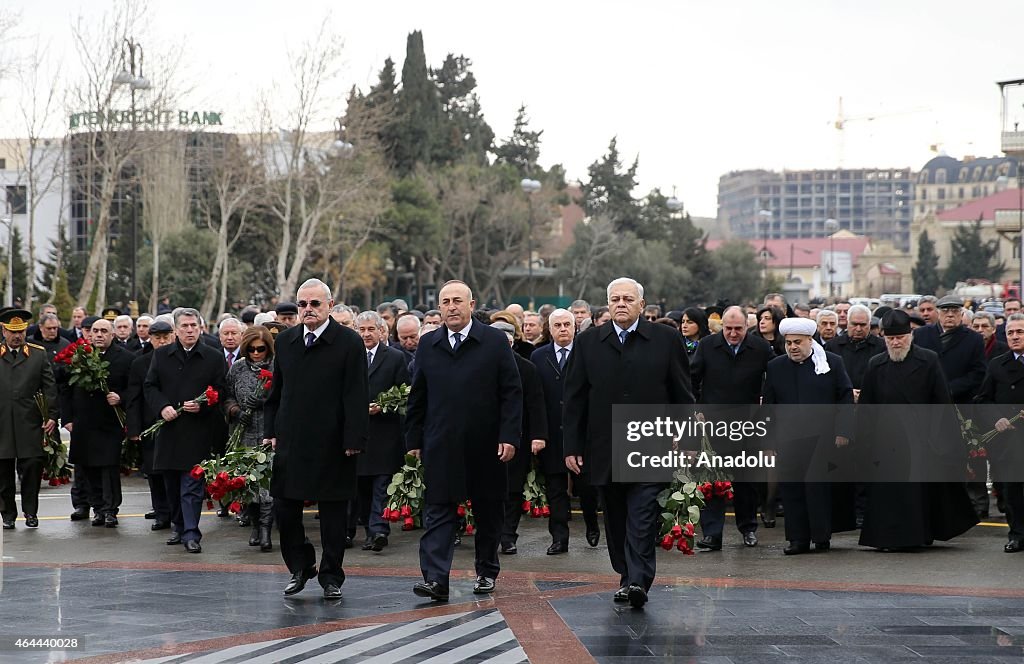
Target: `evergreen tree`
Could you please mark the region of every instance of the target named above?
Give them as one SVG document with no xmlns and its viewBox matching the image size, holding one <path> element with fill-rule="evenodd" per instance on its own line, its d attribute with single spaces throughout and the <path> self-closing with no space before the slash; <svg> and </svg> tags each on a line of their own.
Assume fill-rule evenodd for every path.
<svg viewBox="0 0 1024 664">
<path fill-rule="evenodd" d="M 636 232 L 639 222 L 639 206 L 631 194 L 637 185 L 636 174 L 638 167 L 638 159 L 624 172 L 617 147 L 617 138 L 613 137 L 610 142 L 607 153 L 588 167 L 589 180 L 582 188 L 583 198 L 582 205 L 587 215 L 592 217 L 600 215 L 609 218 L 617 231 Z"/>
<path fill-rule="evenodd" d="M 938 256 L 935 250 L 935 243 L 930 239 L 926 230 L 920 235 L 917 260 L 912 269 L 912 275 L 915 292 L 922 294 L 934 294 L 938 292 L 940 287 L 940 277 L 938 267 Z"/>
<path fill-rule="evenodd" d="M 437 89 L 442 114 L 433 159 L 436 164 L 451 164 L 468 158 L 482 164 L 486 163 L 488 152 L 493 148 L 494 132 L 484 119 L 479 99 L 475 91 L 476 85 L 475 77 L 470 70 L 471 60 L 461 55 L 448 54 L 441 67 L 430 71 L 431 78 Z"/>
<path fill-rule="evenodd" d="M 958 282 L 973 278 L 998 281 L 1005 270 L 1005 263 L 998 260 L 998 239 L 984 241 L 981 236 L 981 219 L 971 225 L 964 225 L 956 229 L 951 241 L 950 259 L 943 282 L 951 288 Z"/>
<path fill-rule="evenodd" d="M 512 135 L 493 151 L 497 156 L 497 162 L 512 165 L 523 178 L 533 175 L 538 166 L 541 138 L 543 131 L 530 131 L 529 126 L 529 120 L 526 114 L 526 106 L 522 105 L 518 110 Z"/>
<path fill-rule="evenodd" d="M 422 32 L 415 31 L 408 35 L 406 57 L 402 72 L 402 85 L 397 97 L 396 121 L 392 146 L 392 167 L 402 176 L 412 172 L 417 163 L 431 163 L 438 139 L 438 132 L 441 124 L 442 110 L 437 88 L 430 78 L 425 57 Z"/>
<path fill-rule="evenodd" d="M 15 225 L 11 237 L 11 249 L 13 253 L 13 298 L 20 298 L 24 299 L 27 292 L 27 286 L 28 268 L 24 253 L 21 233 L 19 228 Z M 11 268 L 11 263 L 6 252 L 9 247 L 5 247 L 2 256 L 3 263 L 2 267 L 3 279 L 2 290 L 6 293 L 8 278 L 7 270 Z"/>
<path fill-rule="evenodd" d="M 43 270 L 37 277 L 36 288 L 37 298 L 41 301 L 52 300 L 57 296 L 53 290 L 59 272 L 63 271 L 65 288 L 69 291 L 76 292 L 80 289 L 85 266 L 84 255 L 73 251 L 72 245 L 66 234 L 65 227 L 60 225 L 57 238 L 51 238 L 51 245 L 46 258 L 40 261 Z"/>
<path fill-rule="evenodd" d="M 59 269 L 56 274 L 56 278 L 54 284 L 54 293 L 47 299 L 57 307 L 57 314 L 63 324 L 70 325 L 72 315 L 75 304 L 75 300 L 71 294 L 68 284 L 67 274 L 64 269 Z"/>
</svg>

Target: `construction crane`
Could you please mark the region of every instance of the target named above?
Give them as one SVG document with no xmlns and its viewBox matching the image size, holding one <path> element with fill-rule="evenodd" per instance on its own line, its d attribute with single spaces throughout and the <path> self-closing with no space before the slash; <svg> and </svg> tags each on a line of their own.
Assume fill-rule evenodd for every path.
<svg viewBox="0 0 1024 664">
<path fill-rule="evenodd" d="M 922 107 L 893 112 L 881 113 L 849 117 L 844 114 L 843 107 L 843 98 L 840 96 L 838 100 L 838 106 L 837 115 L 832 124 L 837 131 L 837 138 L 838 164 L 841 168 L 843 163 L 845 144 L 845 134 L 846 124 L 850 122 L 872 122 L 879 119 L 917 114 L 931 111 L 932 109 L 926 107 Z"/>
</svg>

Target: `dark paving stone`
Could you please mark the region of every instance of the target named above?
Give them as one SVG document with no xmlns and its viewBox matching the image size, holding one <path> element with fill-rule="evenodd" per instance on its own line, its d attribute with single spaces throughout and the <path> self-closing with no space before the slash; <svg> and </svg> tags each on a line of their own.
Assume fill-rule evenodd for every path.
<svg viewBox="0 0 1024 664">
<path fill-rule="evenodd" d="M 552 581 L 535 581 L 534 584 L 539 590 L 544 591 L 558 590 L 562 589 L 580 587 L 580 586 L 591 585 L 587 582 Z"/>
</svg>

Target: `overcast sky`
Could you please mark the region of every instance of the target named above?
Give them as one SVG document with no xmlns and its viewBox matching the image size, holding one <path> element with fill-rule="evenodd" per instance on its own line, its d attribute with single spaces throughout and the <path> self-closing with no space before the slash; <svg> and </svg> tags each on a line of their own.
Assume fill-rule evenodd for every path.
<svg viewBox="0 0 1024 664">
<path fill-rule="evenodd" d="M 500 139 L 509 135 L 518 105 L 526 103 L 534 128 L 543 129 L 542 163 L 563 163 L 571 179 L 586 179 L 586 167 L 601 155 L 614 134 L 626 160 L 640 156 L 638 196 L 657 186 L 668 194 L 674 188 L 692 215 L 715 216 L 718 177 L 731 170 L 754 168 L 833 168 L 837 165 L 920 168 L 931 156 L 933 143 L 952 156 L 998 154 L 1000 121 L 997 80 L 1024 78 L 1015 26 L 1024 25 L 1024 2 L 975 0 L 823 0 L 695 2 L 414 2 L 402 0 L 383 2 L 176 0 L 153 4 L 141 40 L 151 52 L 179 44 L 196 87 L 184 107 L 224 111 L 226 121 L 243 126 L 256 92 L 287 75 L 287 52 L 315 32 L 325 16 L 345 41 L 346 66 L 336 91 L 371 85 L 386 56 L 392 56 L 400 72 L 408 32 L 422 29 L 429 65 L 439 65 L 448 51 L 471 58 L 486 118 Z M 76 16 L 95 17 L 111 4 L 95 0 L 3 0 L 21 14 L 20 34 L 49 40 L 60 53 Z M 840 95 L 848 121 L 841 146 L 834 124 Z M 63 73 L 75 75 L 74 51 L 66 51 Z"/>
</svg>

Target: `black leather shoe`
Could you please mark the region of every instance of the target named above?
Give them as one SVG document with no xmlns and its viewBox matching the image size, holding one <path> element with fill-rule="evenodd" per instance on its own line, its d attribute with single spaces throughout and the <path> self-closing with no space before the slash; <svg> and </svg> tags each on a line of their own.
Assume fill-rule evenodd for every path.
<svg viewBox="0 0 1024 664">
<path fill-rule="evenodd" d="M 379 534 L 374 535 L 371 542 L 371 550 L 377 552 L 382 551 L 388 544 L 388 537 L 381 533 L 377 533 Z"/>
<path fill-rule="evenodd" d="M 254 547 L 260 545 L 260 537 L 259 526 L 253 528 L 250 534 L 250 537 L 248 541 L 248 545 Z"/>
<path fill-rule="evenodd" d="M 826 552 L 830 550 L 830 541 L 824 541 L 820 542 L 814 542 L 814 552 Z"/>
<path fill-rule="evenodd" d="M 373 543 L 371 537 L 367 537 L 362 546 L 361 550 L 365 551 L 369 551 L 373 550 Z"/>
<path fill-rule="evenodd" d="M 755 547 L 759 543 L 755 532 L 750 532 L 744 533 L 743 538 L 743 542 L 745 546 L 750 547 Z"/>
<path fill-rule="evenodd" d="M 475 594 L 489 594 L 494 592 L 495 586 L 495 581 L 491 578 L 482 576 L 478 576 L 474 585 L 473 592 Z"/>
<path fill-rule="evenodd" d="M 413 590 L 414 594 L 420 597 L 428 598 L 434 601 L 443 602 L 447 602 L 449 598 L 449 589 L 437 582 L 421 582 L 414 585 Z"/>
<path fill-rule="evenodd" d="M 237 520 L 239 527 L 248 527 L 253 525 L 251 519 L 248 515 L 244 514 L 237 518 Z"/>
<path fill-rule="evenodd" d="M 182 540 L 181 539 L 181 534 L 174 532 L 166 541 L 166 545 L 176 545 L 181 544 Z"/>
<path fill-rule="evenodd" d="M 145 512 L 144 518 L 148 520 L 152 520 L 156 519 L 156 514 L 154 511 L 150 511 L 146 513 Z"/>
<path fill-rule="evenodd" d="M 710 551 L 720 551 L 722 547 L 722 541 L 720 537 L 706 536 L 696 542 L 696 547 Z"/>
<path fill-rule="evenodd" d="M 84 510 L 75 510 L 70 516 L 70 520 L 74 521 L 78 521 L 85 520 L 89 518 L 89 513 L 88 509 Z"/>
<path fill-rule="evenodd" d="M 456 546 L 456 547 L 460 546 L 462 542 L 462 538 L 460 533 L 455 534 L 454 542 L 454 546 Z"/>
<path fill-rule="evenodd" d="M 1009 553 L 1015 553 L 1024 550 L 1024 542 L 1017 540 L 1010 540 L 1004 547 L 1004 552 Z"/>
<path fill-rule="evenodd" d="M 349 549 L 354 547 L 354 538 L 352 537 L 346 536 L 345 541 L 345 549 Z"/>
<path fill-rule="evenodd" d="M 170 523 L 166 521 L 156 520 L 151 526 L 151 531 L 158 531 L 168 529 L 170 528 Z"/>
<path fill-rule="evenodd" d="M 315 565 L 292 575 L 291 579 L 283 591 L 284 595 L 289 596 L 293 595 L 303 590 L 307 582 L 311 579 L 317 577 L 318 571 Z"/>
<path fill-rule="evenodd" d="M 568 542 L 553 542 L 548 548 L 546 552 L 547 555 L 555 555 L 569 552 L 568 551 Z"/>
<path fill-rule="evenodd" d="M 774 516 L 770 518 L 766 517 L 763 513 L 760 516 L 762 523 L 763 527 L 768 528 L 776 528 L 776 520 Z"/>
<path fill-rule="evenodd" d="M 116 528 L 118 525 L 118 520 L 116 516 L 112 515 L 106 515 L 104 519 L 104 526 L 108 528 Z"/>
<path fill-rule="evenodd" d="M 216 515 L 221 518 L 227 518 L 230 514 L 227 506 L 220 506 L 216 511 Z"/>
<path fill-rule="evenodd" d="M 191 540 L 184 543 L 185 550 L 189 553 L 196 554 L 201 553 L 202 549 L 200 543 L 195 540 Z"/>
<path fill-rule="evenodd" d="M 15 521 L 13 520 L 5 520 L 4 519 L 2 528 L 5 530 L 11 530 L 15 529 Z"/>
<path fill-rule="evenodd" d="M 586 540 L 589 546 L 593 547 L 597 546 L 600 540 L 600 529 L 587 529 L 586 534 Z"/>
<path fill-rule="evenodd" d="M 25 515 L 25 523 L 26 527 L 31 528 L 38 528 L 39 523 L 37 515 Z"/>
<path fill-rule="evenodd" d="M 337 600 L 342 599 L 343 596 L 342 591 L 340 586 L 333 584 L 328 584 L 323 589 L 323 596 L 325 600 Z"/>
<path fill-rule="evenodd" d="M 517 554 L 517 545 L 514 543 L 501 543 L 500 548 L 500 552 L 504 554 L 513 555 Z"/>
<path fill-rule="evenodd" d="M 92 519 L 91 524 L 93 526 L 100 527 L 104 525 L 105 521 L 105 517 L 102 515 L 97 515 Z"/>
<path fill-rule="evenodd" d="M 806 542 L 791 542 L 784 548 L 783 553 L 786 555 L 795 555 L 804 554 L 810 552 L 810 545 Z"/>
<path fill-rule="evenodd" d="M 629 588 L 625 586 L 619 588 L 613 595 L 613 601 L 616 603 L 624 603 L 629 601 L 628 592 Z"/>
<path fill-rule="evenodd" d="M 629 585 L 627 592 L 627 599 L 632 608 L 641 609 L 648 600 L 647 592 L 640 586 L 636 584 Z"/>
</svg>

